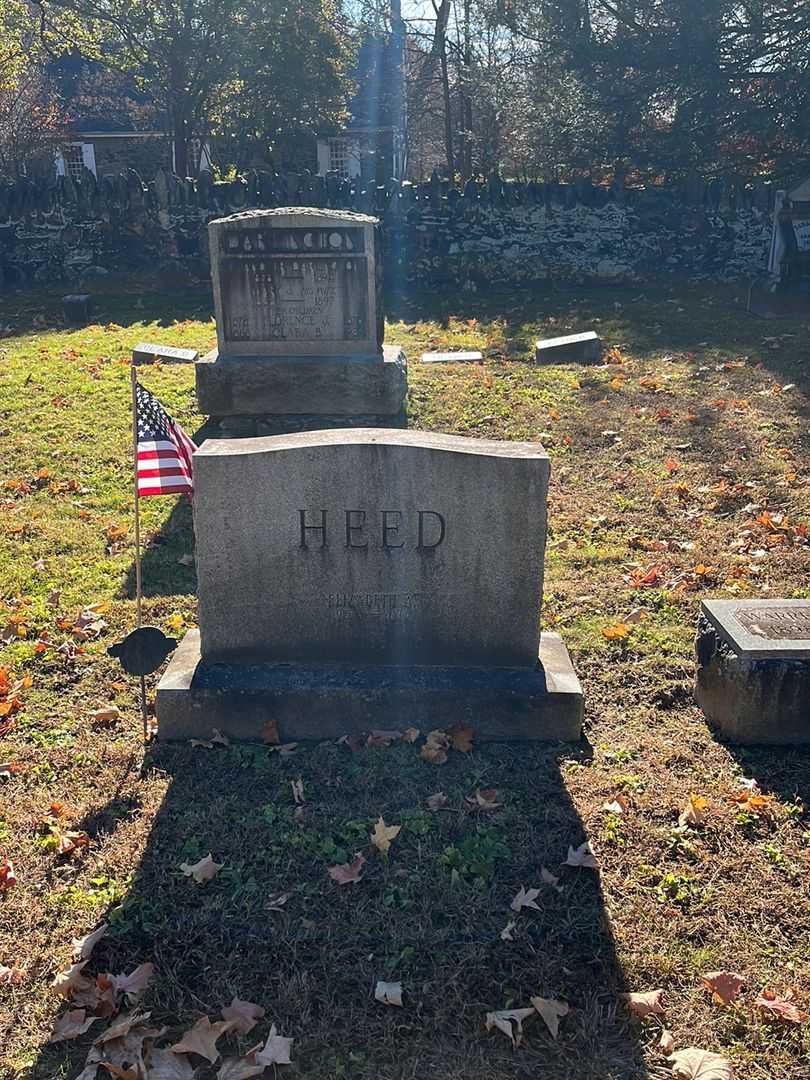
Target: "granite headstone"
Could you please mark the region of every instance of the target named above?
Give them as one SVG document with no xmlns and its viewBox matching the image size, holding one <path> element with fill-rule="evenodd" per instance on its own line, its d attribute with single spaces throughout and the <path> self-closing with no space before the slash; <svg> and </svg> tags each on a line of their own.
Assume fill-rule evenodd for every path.
<svg viewBox="0 0 810 1080">
<path fill-rule="evenodd" d="M 695 698 L 709 720 L 734 742 L 788 744 L 810 742 L 810 599 L 767 600 L 707 600 L 702 603 L 696 642 L 697 665 Z"/>
<path fill-rule="evenodd" d="M 212 221 L 208 227 L 218 346 L 196 364 L 196 391 L 201 410 L 223 421 L 224 432 L 236 427 L 255 434 L 287 427 L 324 427 L 365 422 L 396 425 L 402 423 L 407 380 L 405 356 L 398 348 L 383 346 L 382 270 L 378 220 L 367 215 L 306 207 L 251 211 Z"/>
<path fill-rule="evenodd" d="M 540 632 L 549 461 L 540 444 L 486 441 L 417 432 L 360 429 L 322 431 L 243 440 L 208 440 L 196 454 L 194 507 L 200 630 L 189 632 L 158 688 L 158 715 L 161 738 L 206 734 L 214 726 L 237 737 L 257 738 L 268 720 L 276 721 L 282 739 L 327 737 L 374 728 L 471 724 L 483 738 L 575 738 L 580 733 L 582 694 L 560 637 Z"/>
</svg>

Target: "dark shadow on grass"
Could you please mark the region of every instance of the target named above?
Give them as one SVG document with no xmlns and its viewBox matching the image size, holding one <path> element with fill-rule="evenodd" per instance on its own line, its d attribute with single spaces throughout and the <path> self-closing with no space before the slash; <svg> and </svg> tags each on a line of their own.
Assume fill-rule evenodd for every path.
<svg viewBox="0 0 810 1080">
<path fill-rule="evenodd" d="M 242 745 L 206 750 L 156 744 L 147 754 L 144 783 L 170 781 L 162 804 L 152 823 L 136 875 L 124 899 L 107 913 L 113 930 L 96 948 L 86 973 L 131 971 L 139 963 L 153 962 L 159 972 L 144 1001 L 154 1026 L 168 1025 L 164 1046 L 205 1013 L 212 1018 L 235 996 L 262 1004 L 268 1013 L 255 1031 L 237 1041 L 242 1052 L 266 1036 L 271 1023 L 294 1040 L 292 1077 L 364 1080 L 535 1080 L 639 1080 L 646 1076 L 637 1029 L 616 998 L 626 987 L 608 923 L 598 875 L 592 870 L 560 867 L 569 847 L 584 840 L 583 825 L 562 781 L 561 770 L 590 752 L 581 746 L 499 744 L 452 756 L 440 769 L 421 760 L 415 745 L 357 752 L 332 744 L 308 745 L 286 758 L 264 746 Z M 483 1028 L 487 1011 L 529 1006 L 534 995 L 565 1000 L 572 1006 L 555 1042 L 537 1015 L 526 1021 L 524 1043 L 515 1051 L 501 1032 Z M 33 1080 L 78 1076 L 90 1045 L 90 1037 L 45 1047 L 30 1075 Z M 329 880 L 327 867 L 350 860 L 357 850 L 367 856 L 363 881 L 342 887 Z M 374 851 L 368 835 L 378 816 L 403 827 L 386 859 Z M 210 852 L 223 867 L 207 885 L 196 885 L 179 871 L 180 862 L 195 862 Z M 463 800 L 477 788 L 496 786 L 503 808 L 492 812 L 473 812 Z M 402 981 L 404 1005 L 400 1010 L 374 1002 L 376 980 Z M 510 903 L 521 885 L 540 887 L 539 910 L 510 911 Z M 439 789 L 449 796 L 445 808 L 432 814 L 423 800 Z M 306 803 L 297 817 L 290 782 L 302 778 Z M 561 891 L 540 883 L 543 865 L 560 875 Z M 225 1053 L 238 1049 L 234 1035 L 219 1043 Z M 512 918 L 511 941 L 501 936 Z"/>
<path fill-rule="evenodd" d="M 781 747 L 767 746 L 740 746 L 718 737 L 719 741 L 738 763 L 744 777 L 755 779 L 763 793 L 773 793 L 783 803 L 810 806 L 810 747 L 788 746 Z"/>
<path fill-rule="evenodd" d="M 74 331 L 81 327 L 64 324 L 62 299 L 66 294 L 79 291 L 89 293 L 92 298 L 91 323 L 112 323 L 125 328 L 137 323 L 157 322 L 161 327 L 171 327 L 175 322 L 190 319 L 209 320 L 213 315 L 213 298 L 210 283 L 192 280 L 186 275 L 166 277 L 159 275 L 134 275 L 126 277 L 115 276 L 88 281 L 82 289 L 72 288 L 65 284 L 39 289 L 10 292 L 0 297 L 0 320 L 22 334 L 34 329 Z"/>
</svg>

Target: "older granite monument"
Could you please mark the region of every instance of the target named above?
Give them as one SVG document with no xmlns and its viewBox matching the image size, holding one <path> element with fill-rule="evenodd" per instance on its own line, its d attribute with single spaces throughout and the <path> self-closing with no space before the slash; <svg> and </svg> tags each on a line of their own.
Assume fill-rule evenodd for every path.
<svg viewBox="0 0 810 1080">
<path fill-rule="evenodd" d="M 697 666 L 695 698 L 709 720 L 734 742 L 782 744 L 810 743 L 810 600 L 710 600 L 702 602 L 696 642 Z"/>
<path fill-rule="evenodd" d="M 306 208 L 247 211 L 208 224 L 218 347 L 196 363 L 196 390 L 201 411 L 219 420 L 223 433 L 249 435 L 304 428 L 365 424 L 402 426 L 407 385 L 405 356 L 398 348 L 383 345 L 382 268 L 377 218 L 354 213 Z"/>
<path fill-rule="evenodd" d="M 159 685 L 157 703 L 160 738 L 207 736 L 214 727 L 237 738 L 260 738 L 270 724 L 283 740 L 330 737 L 382 728 L 472 726 L 482 738 L 577 739 L 581 724 L 583 695 L 560 637 L 540 632 L 549 461 L 539 444 L 483 441 L 429 433 L 359 429 L 319 431 L 241 440 L 208 440 L 196 454 L 194 507 L 200 630 L 189 631 Z"/>
</svg>

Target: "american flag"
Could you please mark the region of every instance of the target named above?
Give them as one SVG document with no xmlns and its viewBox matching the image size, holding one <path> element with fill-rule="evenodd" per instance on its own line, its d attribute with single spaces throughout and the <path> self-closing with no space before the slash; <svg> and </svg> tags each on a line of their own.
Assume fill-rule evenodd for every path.
<svg viewBox="0 0 810 1080">
<path fill-rule="evenodd" d="M 137 463 L 138 497 L 192 492 L 192 456 L 197 447 L 179 425 L 174 422 L 157 399 L 140 384 L 136 384 Z"/>
</svg>

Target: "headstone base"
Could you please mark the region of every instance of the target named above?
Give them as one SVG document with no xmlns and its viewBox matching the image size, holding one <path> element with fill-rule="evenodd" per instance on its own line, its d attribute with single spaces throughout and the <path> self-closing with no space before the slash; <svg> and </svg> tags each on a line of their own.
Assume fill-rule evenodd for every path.
<svg viewBox="0 0 810 1080">
<path fill-rule="evenodd" d="M 402 413 L 407 389 L 407 364 L 405 355 L 397 346 L 383 346 L 381 354 L 367 357 L 301 357 L 220 356 L 215 349 L 195 363 L 196 393 L 201 413 L 217 417 L 274 417 L 280 415 L 338 417 L 396 417 Z"/>
<path fill-rule="evenodd" d="M 233 739 L 261 740 L 269 722 L 275 722 L 281 742 L 332 738 L 379 729 L 419 728 L 423 733 L 460 724 L 472 727 L 478 740 L 521 740 L 572 741 L 580 738 L 583 712 L 583 693 L 564 644 L 557 634 L 542 634 L 537 668 L 465 668 L 417 666 L 377 666 L 281 664 L 237 665 L 205 665 L 201 662 L 199 630 L 188 631 L 158 686 L 156 704 L 159 739 L 209 738 L 214 728 Z"/>
<path fill-rule="evenodd" d="M 747 313 L 767 319 L 790 318 L 810 318 L 810 282 L 797 283 L 793 288 L 787 287 L 772 278 L 754 279 L 749 288 L 747 303 Z"/>
<path fill-rule="evenodd" d="M 810 659 L 768 655 L 763 650 L 754 655 L 729 633 L 727 614 L 717 601 L 707 618 L 706 602 L 697 627 L 696 646 L 697 666 L 694 696 L 697 703 L 711 724 L 732 742 L 742 744 L 794 745 L 810 743 Z"/>
<path fill-rule="evenodd" d="M 207 437 L 217 438 L 222 437 L 229 438 L 262 437 L 270 435 L 287 434 L 325 429 L 362 428 L 368 427 L 383 428 L 407 428 L 407 414 L 403 408 L 397 415 L 370 415 L 366 414 L 347 416 L 318 414 L 236 415 L 221 417 L 210 417 Z"/>
</svg>

